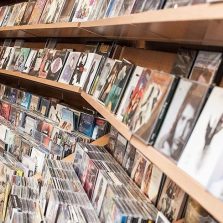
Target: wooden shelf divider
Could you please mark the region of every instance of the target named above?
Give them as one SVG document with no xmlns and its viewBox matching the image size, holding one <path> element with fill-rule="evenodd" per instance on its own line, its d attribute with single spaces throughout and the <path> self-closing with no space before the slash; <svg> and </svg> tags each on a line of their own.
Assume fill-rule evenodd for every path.
<svg viewBox="0 0 223 223">
<path fill-rule="evenodd" d="M 37 77 L 22 73 L 17 71 L 7 70 L 0 69 L 0 75 L 5 75 L 18 78 L 24 79 L 30 81 L 39 83 L 45 85 L 57 88 L 62 90 L 76 93 L 80 93 L 81 92 L 81 88 L 79 87 L 66 84 L 57 82 L 56 81 L 52 81 L 50 80 Z"/>
</svg>

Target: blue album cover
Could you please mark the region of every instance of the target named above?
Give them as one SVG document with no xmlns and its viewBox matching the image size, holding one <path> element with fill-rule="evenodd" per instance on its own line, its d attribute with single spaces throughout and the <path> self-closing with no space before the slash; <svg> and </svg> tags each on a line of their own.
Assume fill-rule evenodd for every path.
<svg viewBox="0 0 223 223">
<path fill-rule="evenodd" d="M 90 137 L 92 137 L 92 135 L 94 128 L 95 124 L 95 120 L 94 116 L 89 114 L 83 113 L 81 113 L 79 125 L 78 131 Z"/>
<path fill-rule="evenodd" d="M 32 95 L 30 93 L 26 92 L 24 92 L 23 97 L 21 102 L 21 106 L 27 108 L 25 109 L 29 109 Z"/>
</svg>

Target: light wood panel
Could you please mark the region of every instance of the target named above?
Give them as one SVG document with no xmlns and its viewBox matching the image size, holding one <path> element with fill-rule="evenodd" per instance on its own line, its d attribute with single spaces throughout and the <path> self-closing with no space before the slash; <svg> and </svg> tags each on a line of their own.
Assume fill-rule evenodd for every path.
<svg viewBox="0 0 223 223">
<path fill-rule="evenodd" d="M 177 55 L 174 53 L 170 53 L 158 51 L 148 50 L 140 49 L 136 49 L 132 47 L 123 47 L 120 57 L 120 59 L 123 59 L 124 58 L 128 60 L 134 64 L 136 64 L 143 67 L 147 67 L 151 69 L 163 71 L 168 73 L 170 72 L 175 61 Z M 161 63 L 161 58 L 166 58 L 162 61 Z"/>
<path fill-rule="evenodd" d="M 97 139 L 91 143 L 92 145 L 99 146 L 104 146 L 108 144 L 109 142 L 109 135 L 107 134 Z"/>
<path fill-rule="evenodd" d="M 100 146 L 104 146 L 108 144 L 109 139 L 109 135 L 105 135 L 101 137 L 91 143 L 93 145 Z M 70 154 L 70 155 L 64 158 L 63 161 L 68 162 L 73 162 L 74 160 L 74 154 Z"/>
<path fill-rule="evenodd" d="M 53 81 L 46 79 L 39 78 L 34 76 L 30 76 L 30 75 L 15 71 L 8 70 L 4 70 L 0 69 L 0 75 L 6 75 L 23 79 L 33 82 L 37 82 L 38 83 L 50 86 L 67 91 L 76 93 L 80 93 L 80 87 L 70 85 L 61 83 L 54 81 Z"/>
</svg>

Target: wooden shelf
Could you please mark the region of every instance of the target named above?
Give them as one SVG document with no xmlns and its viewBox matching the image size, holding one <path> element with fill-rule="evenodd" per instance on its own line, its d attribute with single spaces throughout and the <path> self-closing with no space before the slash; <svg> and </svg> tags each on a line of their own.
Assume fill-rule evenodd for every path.
<svg viewBox="0 0 223 223">
<path fill-rule="evenodd" d="M 217 3 L 215 4 L 201 4 L 192 6 L 182 7 L 175 9 L 169 9 L 152 11 L 111 18 L 107 18 L 94 21 L 47 24 L 39 24 L 18 26 L 0 27 L 0 33 L 2 38 L 19 37 L 96 37 L 118 39 L 139 40 L 143 40 L 182 43 L 209 45 L 217 45 L 221 46 L 223 43 L 223 3 Z"/>
<path fill-rule="evenodd" d="M 39 83 L 45 85 L 57 88 L 62 90 L 76 93 L 80 93 L 81 90 L 80 87 L 70 85 L 53 81 L 46 79 L 38 78 L 40 77 L 30 76 L 30 75 L 15 71 L 8 70 L 4 70 L 0 69 L 0 75 L 5 75 L 18 78 L 24 79 L 30 81 Z"/>
<path fill-rule="evenodd" d="M 205 4 L 183 7 L 175 9 L 168 9 L 155 11 L 151 11 L 113 18 L 104 19 L 96 21 L 81 22 L 80 27 L 93 32 L 99 35 L 112 38 L 144 40 L 151 40 L 167 42 L 175 42 L 197 44 L 222 45 L 223 41 L 223 12 L 223 3 L 219 3 L 217 4 Z"/>
<path fill-rule="evenodd" d="M 0 31 L 1 37 L 6 38 L 19 37 L 23 38 L 30 37 L 100 37 L 99 35 L 91 32 L 84 29 L 80 28 L 80 23 L 76 22 L 64 23 L 42 24 L 26 25 L 18 26 L 10 26 L 0 27 Z"/>
<path fill-rule="evenodd" d="M 93 97 L 82 91 L 81 94 L 82 97 L 94 108 L 112 125 L 128 140 L 130 140 L 131 136 L 131 132 L 129 130 L 126 125 L 125 125 L 117 119 L 115 115 L 113 114 L 108 110 L 100 103 L 95 99 Z"/>
</svg>

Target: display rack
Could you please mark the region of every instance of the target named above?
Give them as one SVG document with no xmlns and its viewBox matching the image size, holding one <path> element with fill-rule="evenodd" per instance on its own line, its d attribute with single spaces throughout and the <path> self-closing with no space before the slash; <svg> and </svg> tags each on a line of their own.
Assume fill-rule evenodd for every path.
<svg viewBox="0 0 223 223">
<path fill-rule="evenodd" d="M 13 37 L 13 38 L 20 37 L 24 38 L 29 37 L 102 37 L 112 39 L 142 40 L 181 43 L 185 43 L 215 46 L 221 46 L 223 42 L 223 2 L 216 4 L 208 4 L 184 7 L 175 9 L 169 9 L 156 11 L 152 11 L 131 15 L 86 22 L 72 23 L 43 24 L 7 27 L 0 28 L 0 34 L 2 38 Z M 61 90 L 78 93 L 78 96 L 84 99 L 109 122 L 141 152 L 162 171 L 181 187 L 187 193 L 198 202 L 211 214 L 219 221 L 223 223 L 223 202 L 213 196 L 208 192 L 195 180 L 179 168 L 170 160 L 152 147 L 144 144 L 134 136 L 131 133 L 128 128 L 101 104 L 91 96 L 80 90 L 80 88 L 23 74 L 19 72 L 0 70 L 1 75 L 14 77 L 24 79 L 28 81 L 32 84 L 33 82 L 57 88 Z M 155 53 L 155 60 L 152 66 L 168 72 L 175 57 L 174 55 L 169 55 L 166 60 L 170 62 L 165 64 L 166 57 L 158 57 Z M 149 59 L 145 61 L 145 55 L 141 59 L 141 63 L 136 63 L 138 65 L 147 66 L 151 65 Z M 129 48 L 129 53 L 125 54 L 126 51 L 122 53 L 121 57 L 125 57 L 131 54 L 130 58 L 138 54 L 132 54 Z M 72 155 L 67 158 L 67 160 L 72 160 Z"/>
</svg>

